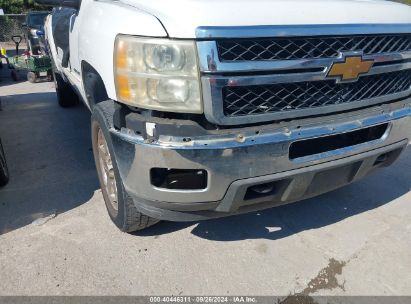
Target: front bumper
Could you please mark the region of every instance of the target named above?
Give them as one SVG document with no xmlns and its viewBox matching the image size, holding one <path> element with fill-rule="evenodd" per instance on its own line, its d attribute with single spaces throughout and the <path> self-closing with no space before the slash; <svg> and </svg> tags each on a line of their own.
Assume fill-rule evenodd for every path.
<svg viewBox="0 0 411 304">
<path fill-rule="evenodd" d="M 155 141 L 145 140 L 130 130 L 124 129 L 120 131 L 110 128 L 116 158 L 125 189 L 134 200 L 137 207 L 140 211 L 155 218 L 178 221 L 190 221 L 217 217 L 275 206 L 311 197 L 337 188 L 352 182 L 368 174 L 375 168 L 391 164 L 408 144 L 411 128 L 411 99 L 346 113 L 280 123 L 259 128 L 253 127 L 228 131 L 218 134 L 186 138 L 163 134 Z M 289 150 L 292 143 L 303 140 L 340 134 L 381 124 L 389 124 L 381 138 L 327 152 L 290 159 Z M 207 188 L 199 190 L 172 190 L 153 186 L 150 177 L 151 168 L 195 169 L 207 171 Z M 247 194 L 250 187 L 269 184 L 273 187 L 267 193 L 251 196 Z"/>
</svg>

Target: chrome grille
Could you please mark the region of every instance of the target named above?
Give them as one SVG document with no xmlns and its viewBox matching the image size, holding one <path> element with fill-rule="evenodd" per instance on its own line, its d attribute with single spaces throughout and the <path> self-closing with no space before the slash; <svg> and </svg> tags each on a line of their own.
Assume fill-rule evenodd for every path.
<svg viewBox="0 0 411 304">
<path fill-rule="evenodd" d="M 346 83 L 337 83 L 333 80 L 311 81 L 292 83 L 279 83 L 267 85 L 239 86 L 227 86 L 223 88 L 223 107 L 225 116 L 231 117 L 289 111 L 293 110 L 333 106 L 366 100 L 383 96 L 386 97 L 397 93 L 409 91 L 411 87 L 411 69 L 362 77 L 356 82 Z"/>
<path fill-rule="evenodd" d="M 411 51 L 411 34 L 400 34 L 398 35 L 377 35 L 345 36 L 311 37 L 295 38 L 297 37 L 279 38 L 247 39 L 237 39 L 217 40 L 217 47 L 220 59 L 221 61 L 246 61 L 269 60 L 284 60 L 318 58 L 328 58 L 337 57 L 341 51 L 362 51 L 365 55 Z"/>
</svg>

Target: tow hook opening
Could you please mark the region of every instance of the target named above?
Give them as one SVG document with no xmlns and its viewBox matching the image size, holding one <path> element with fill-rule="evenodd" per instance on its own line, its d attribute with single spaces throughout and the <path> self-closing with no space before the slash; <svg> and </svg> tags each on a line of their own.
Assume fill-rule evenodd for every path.
<svg viewBox="0 0 411 304">
<path fill-rule="evenodd" d="M 402 148 L 401 148 L 394 150 L 380 155 L 377 157 L 373 165 L 373 166 L 377 167 L 382 166 L 388 166 L 394 162 L 402 152 Z"/>
<path fill-rule="evenodd" d="M 152 168 L 150 171 L 151 184 L 156 187 L 159 188 L 174 190 L 202 190 L 207 188 L 208 175 L 206 170 L 192 169 L 184 169 L 162 168 Z"/>
<path fill-rule="evenodd" d="M 377 157 L 376 161 L 374 162 L 374 166 L 375 166 L 385 163 L 388 159 L 388 155 L 389 157 L 388 153 L 385 153 Z"/>
<path fill-rule="evenodd" d="M 279 189 L 281 188 L 285 181 L 281 180 L 282 181 L 275 181 L 251 186 L 248 188 L 244 197 L 244 200 L 251 200 L 275 195 L 277 194 Z"/>
</svg>

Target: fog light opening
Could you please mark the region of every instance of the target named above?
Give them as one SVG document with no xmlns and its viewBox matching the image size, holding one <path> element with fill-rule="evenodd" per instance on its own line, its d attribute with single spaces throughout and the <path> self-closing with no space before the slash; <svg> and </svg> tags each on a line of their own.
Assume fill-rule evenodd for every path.
<svg viewBox="0 0 411 304">
<path fill-rule="evenodd" d="M 377 157 L 377 158 L 374 163 L 374 167 L 375 166 L 385 163 L 388 159 L 388 153 L 385 153 L 381 155 Z"/>
<path fill-rule="evenodd" d="M 184 169 L 162 168 L 152 168 L 150 171 L 151 184 L 156 187 L 159 188 L 177 190 L 202 190 L 207 188 L 208 175 L 206 170 L 190 169 Z"/>
</svg>

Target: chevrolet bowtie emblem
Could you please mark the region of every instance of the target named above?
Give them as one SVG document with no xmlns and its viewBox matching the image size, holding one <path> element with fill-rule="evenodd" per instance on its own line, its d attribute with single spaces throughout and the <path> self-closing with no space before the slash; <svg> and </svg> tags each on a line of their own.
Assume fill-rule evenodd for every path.
<svg viewBox="0 0 411 304">
<path fill-rule="evenodd" d="M 374 60 L 363 60 L 362 55 L 355 55 L 351 56 L 345 56 L 344 61 L 342 62 L 334 62 L 331 67 L 328 73 L 327 77 L 333 78 L 337 78 L 337 81 L 343 82 L 354 81 L 358 80 L 360 75 L 368 73 L 374 64 Z"/>
</svg>

